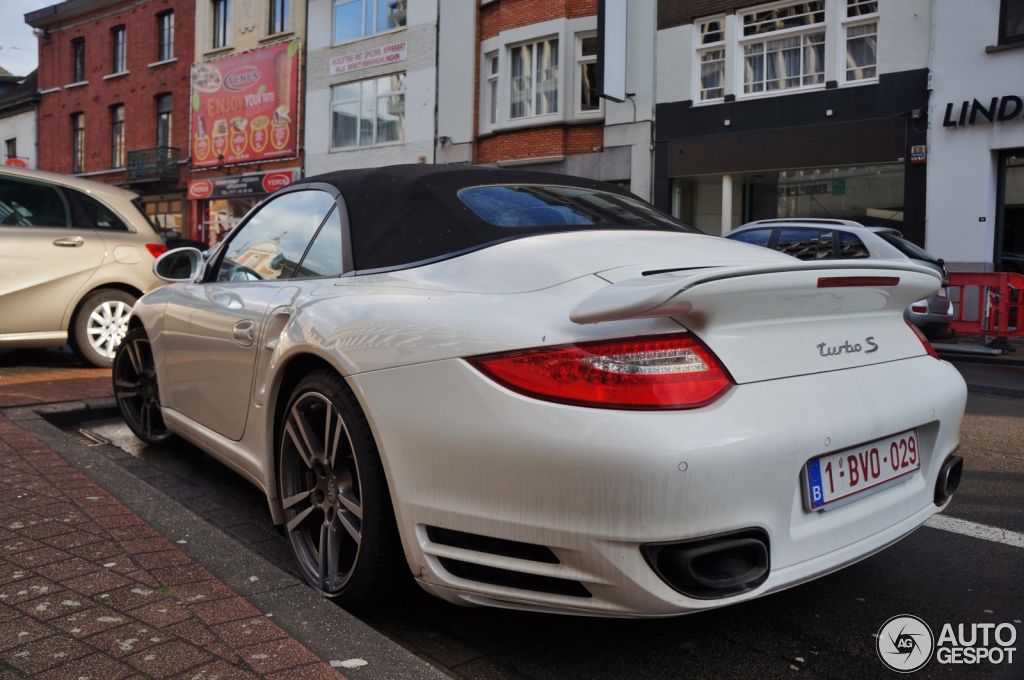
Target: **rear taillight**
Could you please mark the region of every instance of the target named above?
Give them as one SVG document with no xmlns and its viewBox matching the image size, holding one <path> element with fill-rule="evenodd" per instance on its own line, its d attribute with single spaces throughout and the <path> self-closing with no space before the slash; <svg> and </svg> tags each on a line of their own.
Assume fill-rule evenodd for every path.
<svg viewBox="0 0 1024 680">
<path fill-rule="evenodd" d="M 928 300 L 921 300 L 911 305 L 911 311 L 916 312 L 914 313 L 924 314 L 928 312 Z"/>
<path fill-rule="evenodd" d="M 583 343 L 472 358 L 469 362 L 486 375 L 512 390 L 540 399 L 590 407 L 646 410 L 695 408 L 709 404 L 723 395 L 733 384 L 731 377 L 710 350 L 689 333 Z"/>
<path fill-rule="evenodd" d="M 168 251 L 168 247 L 163 244 L 155 244 L 149 243 L 145 245 L 147 250 L 154 258 L 160 257 L 159 256 Z"/>
<path fill-rule="evenodd" d="M 927 353 L 934 358 L 939 359 L 939 357 L 934 348 L 930 342 L 919 328 L 907 321 L 907 325 L 912 329 L 919 339 L 924 347 Z"/>
</svg>

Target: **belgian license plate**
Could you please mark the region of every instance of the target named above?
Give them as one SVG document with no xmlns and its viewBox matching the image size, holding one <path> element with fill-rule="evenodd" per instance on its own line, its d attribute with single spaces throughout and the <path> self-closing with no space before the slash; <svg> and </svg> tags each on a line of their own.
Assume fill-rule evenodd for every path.
<svg viewBox="0 0 1024 680">
<path fill-rule="evenodd" d="M 809 510 L 825 509 L 837 503 L 902 478 L 908 477 L 920 469 L 920 444 L 916 429 L 905 432 L 836 453 L 812 459 L 806 463 L 805 477 L 805 496 Z"/>
</svg>

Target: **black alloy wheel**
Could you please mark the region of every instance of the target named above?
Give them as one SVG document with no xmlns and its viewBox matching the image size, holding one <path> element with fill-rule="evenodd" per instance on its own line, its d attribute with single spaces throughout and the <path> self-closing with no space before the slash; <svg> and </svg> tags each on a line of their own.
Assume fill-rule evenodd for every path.
<svg viewBox="0 0 1024 680">
<path fill-rule="evenodd" d="M 148 337 L 144 329 L 139 328 L 129 332 L 118 347 L 113 359 L 113 375 L 114 393 L 119 411 L 129 428 L 140 439 L 150 445 L 162 444 L 174 435 L 167 429 L 162 417 L 154 359 Z"/>
<path fill-rule="evenodd" d="M 320 594 L 350 606 L 361 606 L 385 599 L 409 572 L 405 562 L 383 467 L 366 419 L 351 391 L 338 375 L 329 371 L 315 371 L 298 383 L 281 418 L 278 475 L 279 495 L 285 516 L 285 526 L 297 563 L 306 581 Z"/>
</svg>

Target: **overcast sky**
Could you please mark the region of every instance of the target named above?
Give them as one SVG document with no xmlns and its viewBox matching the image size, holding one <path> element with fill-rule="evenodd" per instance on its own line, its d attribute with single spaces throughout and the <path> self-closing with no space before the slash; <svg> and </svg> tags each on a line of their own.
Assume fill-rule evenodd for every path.
<svg viewBox="0 0 1024 680">
<path fill-rule="evenodd" d="M 55 4 L 59 0 L 0 0 L 0 66 L 15 75 L 25 76 L 37 67 L 37 40 L 33 34 L 31 27 L 24 23 L 24 13 Z"/>
</svg>

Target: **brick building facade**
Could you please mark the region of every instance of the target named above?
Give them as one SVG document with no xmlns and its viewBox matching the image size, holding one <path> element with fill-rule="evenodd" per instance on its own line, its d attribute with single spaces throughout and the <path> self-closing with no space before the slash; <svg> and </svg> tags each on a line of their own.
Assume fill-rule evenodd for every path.
<svg viewBox="0 0 1024 680">
<path fill-rule="evenodd" d="M 555 124 L 526 129 L 500 130 L 478 136 L 474 152 L 474 163 L 487 164 L 536 158 L 559 158 L 573 154 L 599 152 L 603 145 L 603 121 L 574 121 L 575 125 L 567 125 L 564 119 Z M 478 30 L 480 44 L 500 38 L 501 33 L 566 19 L 592 18 L 596 28 L 597 0 L 500 0 L 482 3 L 479 10 Z M 478 52 L 476 56 L 478 82 L 486 83 L 488 74 L 481 72 L 482 55 Z M 481 110 L 481 90 L 475 98 L 475 118 L 479 119 Z"/>
<path fill-rule="evenodd" d="M 656 0 L 632 0 L 629 27 L 619 26 L 628 47 L 626 61 L 628 101 L 616 102 L 599 98 L 598 69 L 598 0 L 480 0 L 477 12 L 476 37 L 473 163 L 503 167 L 530 165 L 541 171 L 570 174 L 617 183 L 644 198 L 650 199 L 650 147 L 653 118 L 654 52 L 653 36 Z"/>
<path fill-rule="evenodd" d="M 194 46 L 194 0 L 81 0 L 53 5 L 26 15 L 26 22 L 43 32 L 39 40 L 38 86 L 40 91 L 38 169 L 79 176 L 124 187 L 141 195 L 148 215 L 166 235 L 180 234 L 185 229 L 184 196 L 188 178 L 189 72 Z"/>
</svg>

